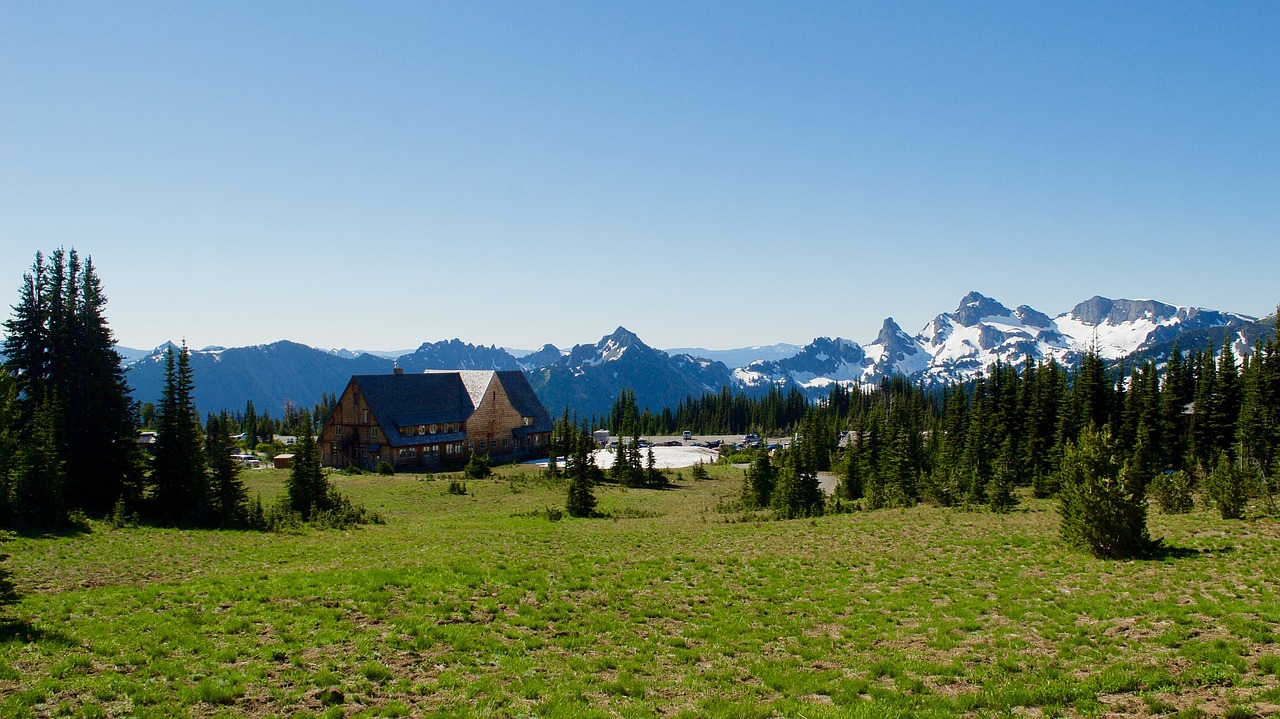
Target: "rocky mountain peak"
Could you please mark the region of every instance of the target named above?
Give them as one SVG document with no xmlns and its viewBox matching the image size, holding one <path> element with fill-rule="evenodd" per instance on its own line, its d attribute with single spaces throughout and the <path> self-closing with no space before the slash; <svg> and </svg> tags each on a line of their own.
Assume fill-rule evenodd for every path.
<svg viewBox="0 0 1280 719">
<path fill-rule="evenodd" d="M 962 300 L 952 316 L 957 323 L 966 327 L 972 327 L 985 317 L 1000 316 L 1008 316 L 1013 313 L 1000 302 L 974 291 L 970 291 Z"/>
</svg>

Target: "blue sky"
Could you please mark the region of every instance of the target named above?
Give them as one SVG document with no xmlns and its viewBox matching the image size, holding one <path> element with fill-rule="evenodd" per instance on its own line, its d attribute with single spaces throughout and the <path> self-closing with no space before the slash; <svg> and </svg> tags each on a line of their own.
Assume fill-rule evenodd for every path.
<svg viewBox="0 0 1280 719">
<path fill-rule="evenodd" d="M 870 342 L 888 314 L 912 333 L 972 290 L 1054 315 L 1097 293 L 1269 315 L 1280 299 L 1280 3 L 388 3 L 0 3 L 0 21 L 0 299 L 10 306 L 35 252 L 65 245 L 93 255 L 109 295 L 108 316 L 121 344 L 142 348 L 184 337 L 194 346 L 255 344 L 285 338 L 323 347 L 394 349 L 445 339 L 528 348 L 591 342 L 623 324 L 651 345 L 719 348 L 837 336 Z"/>
</svg>

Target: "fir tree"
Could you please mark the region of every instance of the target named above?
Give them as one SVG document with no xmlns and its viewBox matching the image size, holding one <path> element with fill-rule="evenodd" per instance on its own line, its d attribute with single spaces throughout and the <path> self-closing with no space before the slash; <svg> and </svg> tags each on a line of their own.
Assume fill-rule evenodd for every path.
<svg viewBox="0 0 1280 719">
<path fill-rule="evenodd" d="M 646 485 L 650 487 L 662 487 L 666 485 L 666 480 L 661 471 L 657 468 L 655 454 L 652 445 L 647 448 L 646 459 L 646 466 L 644 471 L 646 479 Z"/>
<path fill-rule="evenodd" d="M 19 411 L 16 382 L 6 368 L 0 365 L 0 526 L 8 526 L 12 524 L 12 474 L 19 445 L 17 434 Z"/>
<path fill-rule="evenodd" d="M 199 524 L 207 520 L 207 479 L 201 431 L 192 396 L 194 383 L 185 342 L 176 356 L 172 345 L 166 350 L 164 388 L 158 407 L 158 430 L 150 480 L 152 487 L 152 512 L 159 522 L 186 526 Z"/>
<path fill-rule="evenodd" d="M 810 464 L 805 452 L 794 443 L 791 448 L 783 453 L 782 463 L 771 499 L 771 505 L 780 517 L 791 518 L 821 515 L 823 510 L 823 497 L 818 483 L 816 471 Z"/>
<path fill-rule="evenodd" d="M 243 423 L 243 432 L 245 435 L 245 444 L 248 449 L 252 450 L 257 446 L 259 438 L 257 415 L 252 400 L 248 400 L 246 404 Z"/>
<path fill-rule="evenodd" d="M 317 513 L 331 509 L 333 500 L 331 488 L 321 468 L 319 454 L 309 417 L 299 419 L 297 441 L 295 445 L 293 462 L 286 486 L 289 507 L 305 521 L 313 519 Z"/>
<path fill-rule="evenodd" d="M 1249 473 L 1237 465 L 1224 450 L 1218 456 L 1211 471 L 1204 481 L 1203 492 L 1205 502 L 1218 510 L 1222 519 L 1243 519 L 1249 495 Z"/>
<path fill-rule="evenodd" d="M 993 512 L 1002 514 L 1010 511 L 1016 506 L 1018 501 L 1014 493 L 1014 480 L 1015 476 L 1014 459 L 1014 442 L 1011 436 L 1005 439 L 999 458 L 994 465 L 992 477 L 986 490 L 987 505 Z"/>
<path fill-rule="evenodd" d="M 106 516 L 121 497 L 134 501 L 140 494 L 140 456 L 136 442 L 136 413 L 104 313 L 105 297 L 91 260 L 82 262 L 75 250 L 57 249 L 47 259 L 38 252 L 30 272 L 24 276 L 13 318 L 5 322 L 6 335 L 3 345 L 5 365 L 17 383 L 19 413 L 16 429 L 19 443 L 33 441 L 33 422 L 37 407 L 57 407 L 57 413 L 49 418 L 53 425 L 54 450 L 64 471 L 66 510 L 81 510 L 95 516 Z"/>
<path fill-rule="evenodd" d="M 61 454 L 58 449 L 55 421 L 59 411 L 55 397 L 45 396 L 35 408 L 26 437 L 20 442 L 15 460 L 12 507 L 14 525 L 24 529 L 40 529 L 64 526 L 68 521 L 65 472 Z"/>
<path fill-rule="evenodd" d="M 760 449 L 755 452 L 750 465 L 745 474 L 742 500 L 745 507 L 752 509 L 770 507 L 776 481 L 776 472 L 770 460 L 767 450 Z"/>
<path fill-rule="evenodd" d="M 1078 442 L 1066 446 L 1060 473 L 1059 510 L 1061 518 L 1061 535 L 1069 544 L 1083 548 L 1100 557 L 1117 557 L 1143 554 L 1151 549 L 1146 523 L 1145 482 L 1127 469 L 1123 470 L 1108 428 L 1096 429 L 1091 427 L 1081 432 Z"/>
<path fill-rule="evenodd" d="M 240 474 L 241 468 L 231 456 L 237 447 L 231 437 L 232 420 L 225 411 L 218 415 L 210 415 L 207 420 L 205 434 L 206 460 L 209 471 L 211 525 L 226 528 L 246 526 L 248 519 L 248 493 Z"/>
<path fill-rule="evenodd" d="M 567 440 L 570 451 L 566 463 L 566 472 L 569 477 L 568 494 L 566 504 L 566 510 L 571 517 L 590 517 L 595 515 L 596 499 L 594 493 L 594 476 L 595 466 L 592 457 L 595 442 L 584 424 L 579 431 L 573 432 Z"/>
</svg>

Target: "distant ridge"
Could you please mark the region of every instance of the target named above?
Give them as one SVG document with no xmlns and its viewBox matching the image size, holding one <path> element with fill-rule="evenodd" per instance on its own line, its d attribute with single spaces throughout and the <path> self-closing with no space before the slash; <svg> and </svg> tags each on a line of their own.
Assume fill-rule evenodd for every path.
<svg viewBox="0 0 1280 719">
<path fill-rule="evenodd" d="M 327 393 L 339 393 L 353 374 L 390 373 L 395 365 L 407 372 L 444 369 L 523 370 L 547 409 L 558 415 L 565 406 L 584 416 L 606 414 L 623 387 L 634 391 L 638 404 L 655 410 L 722 389 L 750 394 L 795 388 L 814 398 L 826 395 L 833 386 L 868 386 L 894 374 L 927 384 L 966 381 L 996 362 L 1017 364 L 1051 358 L 1070 366 L 1094 344 L 1105 358 L 1115 363 L 1152 358 L 1164 362 L 1175 343 L 1183 350 L 1220 347 L 1226 335 L 1240 357 L 1273 331 L 1273 319 L 1259 320 L 1237 313 L 1174 305 L 1148 299 L 1114 300 L 1096 295 L 1053 317 L 1023 304 L 1013 309 L 995 299 L 970 291 L 953 311 L 940 313 L 913 336 L 886 317 L 875 339 L 864 345 L 849 339 L 821 337 L 804 346 L 780 344 L 725 350 L 687 348 L 664 351 L 650 347 L 623 326 L 596 342 L 563 350 L 549 344 L 520 356 L 497 346 L 472 345 L 456 339 L 424 343 L 416 349 L 395 354 L 316 349 L 288 341 L 242 348 L 212 347 L 192 352 L 196 404 L 201 412 L 240 411 L 252 400 L 257 411 L 279 416 L 286 402 L 309 407 Z M 142 402 L 159 400 L 163 379 L 162 346 L 148 352 L 122 350 L 135 399 Z"/>
</svg>

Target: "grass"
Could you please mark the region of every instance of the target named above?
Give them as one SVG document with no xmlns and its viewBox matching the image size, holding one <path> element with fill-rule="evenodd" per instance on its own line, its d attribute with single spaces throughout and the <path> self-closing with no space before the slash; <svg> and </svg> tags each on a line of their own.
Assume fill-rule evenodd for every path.
<svg viewBox="0 0 1280 719">
<path fill-rule="evenodd" d="M 93 527 L 74 537 L 12 540 L 5 548 L 21 600 L 4 608 L 0 632 L 0 716 L 220 716 L 687 717 L 1098 716 L 1264 716 L 1280 709 L 1279 528 L 1274 521 L 1224 522 L 1205 512 L 1151 518 L 1152 534 L 1176 550 L 1154 561 L 1104 561 L 1067 549 L 1057 538 L 1054 504 L 1029 500 L 1009 516 L 922 507 L 780 522 L 752 521 L 723 510 L 740 491 L 741 470 L 709 466 L 710 481 L 686 481 L 669 490 L 597 489 L 605 519 L 549 521 L 547 508 L 563 505 L 565 486 L 503 467 L 492 479 L 468 482 L 465 496 L 445 491 L 452 476 L 334 476 L 340 490 L 386 517 L 388 523 L 355 529 L 271 534 Z M 246 475 L 265 501 L 282 491 L 285 473 L 262 469 Z"/>
</svg>

